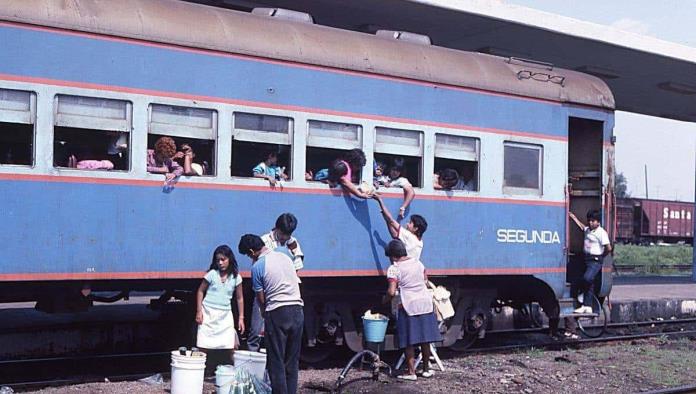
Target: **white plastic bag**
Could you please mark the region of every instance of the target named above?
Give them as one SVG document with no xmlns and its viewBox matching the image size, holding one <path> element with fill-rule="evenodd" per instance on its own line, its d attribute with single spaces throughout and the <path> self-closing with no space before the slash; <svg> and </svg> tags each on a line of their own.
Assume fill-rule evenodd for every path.
<svg viewBox="0 0 696 394">
<path fill-rule="evenodd" d="M 452 304 L 450 300 L 450 293 L 445 287 L 441 286 L 436 286 L 433 282 L 429 281 L 427 283 L 433 297 L 433 302 L 437 318 L 438 321 L 442 321 L 451 317 L 454 316 L 455 312 Z"/>
</svg>

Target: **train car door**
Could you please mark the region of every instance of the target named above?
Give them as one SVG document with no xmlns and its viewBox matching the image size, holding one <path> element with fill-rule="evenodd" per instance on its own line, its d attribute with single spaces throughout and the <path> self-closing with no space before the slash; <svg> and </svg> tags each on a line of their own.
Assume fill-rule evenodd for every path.
<svg viewBox="0 0 696 394">
<path fill-rule="evenodd" d="M 568 149 L 568 168 L 567 201 L 568 209 L 574 213 L 582 222 L 586 224 L 586 214 L 592 210 L 598 210 L 603 213 L 602 226 L 610 232 L 611 239 L 613 239 L 613 194 L 610 188 L 604 188 L 604 140 L 603 136 L 604 122 L 574 117 L 569 117 Z M 584 233 L 572 222 L 568 220 L 567 241 L 568 252 L 567 281 L 575 284 L 584 272 L 583 253 L 583 247 Z M 607 275 L 603 272 L 601 283 L 596 284 L 600 296 L 606 295 L 611 285 L 611 271 Z M 611 261 L 605 261 L 605 267 L 611 267 Z M 611 164 L 612 158 L 607 157 L 607 162 Z"/>
</svg>

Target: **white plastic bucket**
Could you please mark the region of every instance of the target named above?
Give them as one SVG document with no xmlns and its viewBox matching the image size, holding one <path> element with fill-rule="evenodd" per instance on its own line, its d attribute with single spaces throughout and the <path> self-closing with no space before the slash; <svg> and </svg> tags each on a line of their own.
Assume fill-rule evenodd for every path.
<svg viewBox="0 0 696 394">
<path fill-rule="evenodd" d="M 230 365 L 219 365 L 216 369 L 216 390 L 217 394 L 228 394 L 230 393 L 235 374 L 234 367 Z"/>
<path fill-rule="evenodd" d="M 202 352 L 195 352 L 187 351 L 185 355 L 180 355 L 178 350 L 171 352 L 171 394 L 189 394 L 202 393 L 203 389 L 205 367 L 206 361 L 206 354 Z"/>
<path fill-rule="evenodd" d="M 234 351 L 234 363 L 235 367 L 241 367 L 246 369 L 251 374 L 257 377 L 260 381 L 264 381 L 264 378 L 266 366 L 266 354 L 257 352 L 238 350 Z"/>
</svg>

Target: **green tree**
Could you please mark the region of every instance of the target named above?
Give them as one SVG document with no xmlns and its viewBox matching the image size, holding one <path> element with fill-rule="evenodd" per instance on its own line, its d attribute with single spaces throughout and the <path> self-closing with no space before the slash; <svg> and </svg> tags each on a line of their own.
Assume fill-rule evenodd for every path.
<svg viewBox="0 0 696 394">
<path fill-rule="evenodd" d="M 615 180 L 615 194 L 617 198 L 631 198 L 630 194 L 627 189 L 627 181 L 625 177 L 622 172 L 616 175 Z"/>
</svg>

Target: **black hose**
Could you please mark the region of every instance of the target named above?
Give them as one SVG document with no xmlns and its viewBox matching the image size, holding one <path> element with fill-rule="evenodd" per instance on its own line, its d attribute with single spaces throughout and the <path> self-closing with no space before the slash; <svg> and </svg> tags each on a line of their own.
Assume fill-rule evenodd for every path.
<svg viewBox="0 0 696 394">
<path fill-rule="evenodd" d="M 375 377 L 378 374 L 381 367 L 384 367 L 388 369 L 388 374 L 391 375 L 392 374 L 391 367 L 387 364 L 381 361 L 379 355 L 374 352 L 370 350 L 365 349 L 355 354 L 350 360 L 340 373 L 334 386 L 334 392 L 339 390 L 349 371 L 352 367 L 355 362 L 360 359 L 366 355 L 371 357 L 374 370 L 373 373 Z"/>
</svg>

